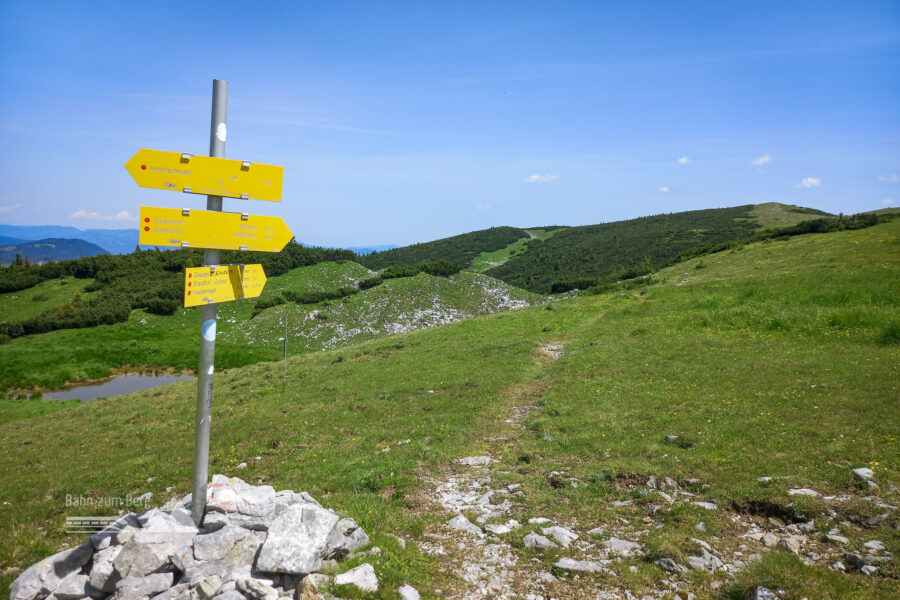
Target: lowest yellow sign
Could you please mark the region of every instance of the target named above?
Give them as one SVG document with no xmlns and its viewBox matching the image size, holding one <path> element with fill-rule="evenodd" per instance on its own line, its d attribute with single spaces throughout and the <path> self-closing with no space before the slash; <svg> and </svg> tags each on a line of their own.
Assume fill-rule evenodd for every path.
<svg viewBox="0 0 900 600">
<path fill-rule="evenodd" d="M 224 302 L 259 296 L 266 282 L 266 277 L 260 264 L 250 264 L 246 265 L 222 265 L 191 268 L 185 268 L 185 281 L 184 304 L 186 308 L 206 304 Z"/>
<path fill-rule="evenodd" d="M 153 207 L 140 207 L 140 220 L 139 242 L 146 245 L 273 252 L 279 252 L 294 236 L 280 217 L 256 216 L 238 213 Z"/>
<path fill-rule="evenodd" d="M 282 197 L 283 167 L 244 161 L 146 149 L 141 149 L 124 165 L 138 185 L 142 187 L 246 199 L 254 199 L 280 202 Z"/>
</svg>

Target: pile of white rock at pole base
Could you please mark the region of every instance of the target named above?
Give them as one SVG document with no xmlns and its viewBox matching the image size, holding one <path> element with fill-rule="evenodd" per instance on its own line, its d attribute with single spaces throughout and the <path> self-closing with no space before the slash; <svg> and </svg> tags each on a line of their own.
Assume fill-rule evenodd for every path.
<svg viewBox="0 0 900 600">
<path fill-rule="evenodd" d="M 369 544 L 369 537 L 351 518 L 340 518 L 305 492 L 276 491 L 270 486 L 252 486 L 237 478 L 215 475 L 208 489 L 207 511 L 201 529 L 194 526 L 190 513 L 190 495 L 163 508 L 125 516 L 78 547 L 58 553 L 29 567 L 10 585 L 10 600 L 277 600 L 281 598 L 322 599 L 317 586 L 331 579 L 317 572 Z M 367 591 L 378 590 L 378 581 L 370 564 L 364 564 L 339 576 L 340 581 Z"/>
</svg>

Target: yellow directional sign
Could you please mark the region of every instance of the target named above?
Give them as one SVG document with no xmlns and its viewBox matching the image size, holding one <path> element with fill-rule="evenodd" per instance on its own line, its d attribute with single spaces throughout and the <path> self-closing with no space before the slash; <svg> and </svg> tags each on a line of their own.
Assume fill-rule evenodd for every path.
<svg viewBox="0 0 900 600">
<path fill-rule="evenodd" d="M 146 149 L 141 149 L 124 165 L 139 186 L 192 193 L 248 199 L 254 199 L 280 202 L 282 197 L 283 167 L 244 161 Z"/>
<path fill-rule="evenodd" d="M 189 307 L 207 304 L 224 302 L 259 296 L 266 282 L 266 278 L 262 266 L 258 264 L 246 265 L 223 265 L 189 268 L 185 268 L 184 306 Z"/>
<path fill-rule="evenodd" d="M 224 212 L 154 207 L 140 207 L 139 244 L 161 246 L 172 246 L 210 249 L 279 252 L 294 236 L 281 218 Z"/>
</svg>

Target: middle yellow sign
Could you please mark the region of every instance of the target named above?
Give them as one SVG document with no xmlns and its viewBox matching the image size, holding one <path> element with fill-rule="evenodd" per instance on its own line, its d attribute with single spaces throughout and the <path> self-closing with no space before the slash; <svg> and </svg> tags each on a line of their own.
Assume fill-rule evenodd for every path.
<svg viewBox="0 0 900 600">
<path fill-rule="evenodd" d="M 272 252 L 279 252 L 294 236 L 280 217 L 257 216 L 238 213 L 154 207 L 140 207 L 139 243 L 144 245 Z"/>
<path fill-rule="evenodd" d="M 247 265 L 220 265 L 189 268 L 185 268 L 184 306 L 189 307 L 207 304 L 224 302 L 259 296 L 266 282 L 266 277 L 261 264 L 249 264 Z"/>
</svg>

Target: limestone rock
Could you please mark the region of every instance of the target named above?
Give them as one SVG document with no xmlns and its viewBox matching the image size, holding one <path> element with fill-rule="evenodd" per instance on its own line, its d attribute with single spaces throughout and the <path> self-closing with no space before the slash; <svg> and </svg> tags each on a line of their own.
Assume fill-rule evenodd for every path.
<svg viewBox="0 0 900 600">
<path fill-rule="evenodd" d="M 10 600 L 31 600 L 35 598 L 42 598 L 53 592 L 67 576 L 77 573 L 91 558 L 93 545 L 88 541 L 73 549 L 58 553 L 42 560 L 25 570 L 10 586 Z"/>
<path fill-rule="evenodd" d="M 209 600 L 215 596 L 222 587 L 222 579 L 217 575 L 210 575 L 202 578 L 192 580 L 190 585 L 192 593 L 196 596 L 196 600 Z"/>
<path fill-rule="evenodd" d="M 482 537 L 484 535 L 480 527 L 470 522 L 464 515 L 460 514 L 450 520 L 447 524 L 451 528 L 469 532 Z"/>
<path fill-rule="evenodd" d="M 494 460 L 489 456 L 474 456 L 458 459 L 456 459 L 456 462 L 467 466 L 486 466 L 490 464 Z"/>
<path fill-rule="evenodd" d="M 191 586 L 187 583 L 180 583 L 157 595 L 151 600 L 209 600 L 205 597 L 193 596 L 191 592 Z"/>
<path fill-rule="evenodd" d="M 135 513 L 129 513 L 121 517 L 101 531 L 90 536 L 90 539 L 95 551 L 97 551 L 107 548 L 112 545 L 119 545 L 127 541 L 119 534 L 126 530 L 131 530 L 132 532 L 141 526 L 139 521 Z"/>
<path fill-rule="evenodd" d="M 803 523 L 797 525 L 797 528 L 801 531 L 808 533 L 811 533 L 815 531 L 815 524 L 813 520 Z"/>
<path fill-rule="evenodd" d="M 849 543 L 849 539 L 841 535 L 833 534 L 826 534 L 823 539 L 828 542 L 841 545 L 845 545 Z"/>
<path fill-rule="evenodd" d="M 507 525 L 503 524 L 487 524 L 483 527 L 487 532 L 496 535 L 503 535 L 510 532 L 511 528 Z"/>
<path fill-rule="evenodd" d="M 126 577 L 117 583 L 116 588 L 116 593 L 114 597 L 117 600 L 132 600 L 140 598 L 150 598 L 172 587 L 174 577 L 172 573 L 156 573 L 145 576 L 132 576 Z"/>
<path fill-rule="evenodd" d="M 212 482 L 207 488 L 207 511 L 216 511 L 226 513 L 235 512 L 252 516 L 263 516 L 271 513 L 275 508 L 276 496 L 274 488 L 270 486 L 252 486 L 238 478 L 229 478 L 222 475 L 213 475 Z"/>
<path fill-rule="evenodd" d="M 788 536 L 778 541 L 775 548 L 795 554 L 799 554 L 802 542 L 805 539 L 801 536 Z"/>
<path fill-rule="evenodd" d="M 120 546 L 109 546 L 99 551 L 94 554 L 93 563 L 90 573 L 90 584 L 96 589 L 111 593 L 115 591 L 116 584 L 121 579 L 114 569 L 113 562 L 123 548 Z"/>
<path fill-rule="evenodd" d="M 577 534 L 565 528 L 557 526 L 555 526 L 548 528 L 543 528 L 542 533 L 546 536 L 552 537 L 564 548 L 568 548 L 573 541 L 579 538 Z"/>
<path fill-rule="evenodd" d="M 420 600 L 420 595 L 418 591 L 414 588 L 408 584 L 404 584 L 398 588 L 398 592 L 400 596 L 401 600 Z"/>
<path fill-rule="evenodd" d="M 368 591 L 373 592 L 378 590 L 378 580 L 372 564 L 365 563 L 344 573 L 337 575 L 334 580 L 335 585 L 352 585 L 363 591 Z"/>
<path fill-rule="evenodd" d="M 357 524 L 353 518 L 344 518 L 337 522 L 327 538 L 324 558 L 328 559 L 332 558 L 339 559 L 369 544 L 370 541 L 366 533 Z"/>
<path fill-rule="evenodd" d="M 618 554 L 625 557 L 633 556 L 641 551 L 641 547 L 638 543 L 620 539 L 612 536 L 610 539 L 603 542 L 603 546 L 607 547 L 611 553 Z"/>
<path fill-rule="evenodd" d="M 595 573 L 603 571 L 604 567 L 600 563 L 592 561 L 579 561 L 568 557 L 564 557 L 555 563 L 554 567 L 558 568 L 565 571 L 577 573 Z"/>
<path fill-rule="evenodd" d="M 799 495 L 813 497 L 817 497 L 820 495 L 817 491 L 807 488 L 797 488 L 788 490 L 788 495 Z"/>
<path fill-rule="evenodd" d="M 73 573 L 64 579 L 54 591 L 52 595 L 56 600 L 80 600 L 86 597 L 103 598 L 107 594 L 90 586 L 90 578 L 86 575 L 78 573 Z"/>
<path fill-rule="evenodd" d="M 314 505 L 291 505 L 272 521 L 258 557 L 256 567 L 259 571 L 300 574 L 307 574 L 319 570 L 329 534 L 339 519 L 333 512 Z"/>
<path fill-rule="evenodd" d="M 861 467 L 852 470 L 853 475 L 858 479 L 863 481 L 867 481 L 873 479 L 874 473 L 870 468 Z"/>
<path fill-rule="evenodd" d="M 689 569 L 678 563 L 671 557 L 663 557 L 654 562 L 663 569 L 670 574 L 684 574 Z"/>
<path fill-rule="evenodd" d="M 724 568 L 724 565 L 720 559 L 704 548 L 701 556 L 689 556 L 687 560 L 689 565 L 693 568 L 699 570 L 705 570 L 711 573 Z"/>
<path fill-rule="evenodd" d="M 252 600 L 278 600 L 279 594 L 275 588 L 257 579 L 247 578 L 249 579 L 239 579 L 236 583 L 236 589 L 243 594 L 245 598 Z"/>
<path fill-rule="evenodd" d="M 318 586 L 315 581 L 311 576 L 305 576 L 297 587 L 296 592 L 296 600 L 320 600 L 320 596 L 318 592 Z"/>
<path fill-rule="evenodd" d="M 531 532 L 523 538 L 524 545 L 528 548 L 546 549 L 557 548 L 557 544 L 546 537 L 534 532 Z"/>
<path fill-rule="evenodd" d="M 194 547 L 189 547 L 173 557 L 172 561 L 176 568 L 183 572 L 188 581 L 213 575 L 227 576 L 239 569 L 245 568 L 249 578 L 249 568 L 266 538 L 267 533 L 230 526 L 217 531 L 194 537 Z M 198 551 L 201 558 L 197 557 Z"/>
<path fill-rule="evenodd" d="M 171 544 L 152 544 L 144 543 L 135 538 L 125 544 L 114 560 L 113 564 L 115 575 L 120 581 L 129 577 L 138 578 L 154 573 L 160 573 L 171 569 L 170 556 L 178 550 Z"/>
<path fill-rule="evenodd" d="M 872 553 L 876 553 L 885 550 L 885 545 L 881 541 L 877 540 L 871 540 L 863 544 L 863 548 L 865 548 L 868 552 Z"/>
</svg>

